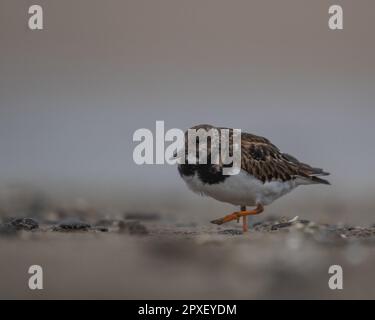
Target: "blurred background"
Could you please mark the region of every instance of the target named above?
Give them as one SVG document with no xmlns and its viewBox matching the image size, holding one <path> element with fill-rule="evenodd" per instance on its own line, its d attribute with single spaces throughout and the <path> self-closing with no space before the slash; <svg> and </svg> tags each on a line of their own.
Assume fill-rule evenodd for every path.
<svg viewBox="0 0 375 320">
<path fill-rule="evenodd" d="M 0 203 L 5 207 L 21 194 L 36 192 L 56 201 L 87 203 L 125 209 L 154 210 L 198 217 L 208 211 L 227 212 L 231 207 L 190 193 L 178 176 L 176 168 L 168 165 L 138 166 L 133 162 L 133 132 L 140 127 L 154 130 L 156 120 L 164 120 L 167 128 L 186 128 L 201 123 L 233 127 L 267 137 L 283 150 L 310 164 L 324 168 L 331 173 L 332 187 L 303 187 L 272 205 L 270 211 L 276 214 L 289 214 L 290 210 L 299 215 L 331 221 L 373 222 L 375 180 L 372 169 L 375 156 L 374 99 L 375 53 L 373 16 L 375 4 L 372 0 L 336 1 L 344 9 L 344 31 L 333 31 L 328 28 L 329 1 L 293 0 L 276 1 L 262 0 L 193 0 L 189 1 L 161 0 L 112 0 L 104 2 L 96 0 L 36 1 L 44 8 L 44 31 L 32 31 L 27 28 L 28 7 L 35 2 L 2 0 L 0 4 Z"/>
</svg>

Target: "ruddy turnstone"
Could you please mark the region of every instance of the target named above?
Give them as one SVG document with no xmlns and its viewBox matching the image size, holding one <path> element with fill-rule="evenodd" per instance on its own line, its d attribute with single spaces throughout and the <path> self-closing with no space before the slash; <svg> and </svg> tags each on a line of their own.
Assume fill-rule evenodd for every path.
<svg viewBox="0 0 375 320">
<path fill-rule="evenodd" d="M 264 206 L 271 204 L 275 200 L 288 193 L 300 185 L 321 184 L 329 185 L 331 183 L 319 177 L 329 175 L 329 173 L 301 162 L 291 155 L 282 152 L 266 138 L 248 133 L 241 133 L 241 165 L 240 172 L 235 175 L 223 175 L 223 165 L 210 163 L 210 148 L 206 146 L 207 150 L 207 164 L 196 164 L 182 163 L 178 165 L 178 170 L 181 176 L 191 190 L 202 195 L 208 196 L 220 201 L 239 206 L 241 210 L 210 222 L 219 225 L 234 220 L 243 219 L 243 232 L 248 231 L 247 216 L 259 214 L 264 211 Z M 191 128 L 196 130 L 203 129 L 207 131 L 211 129 L 223 130 L 229 128 L 217 128 L 210 125 L 199 125 Z M 199 157 L 200 139 L 196 139 L 196 156 Z M 246 206 L 256 206 L 251 210 L 246 210 Z M 187 147 L 187 132 L 184 139 Z M 188 151 L 185 147 L 185 156 L 188 156 Z M 180 153 L 177 158 L 181 157 Z"/>
</svg>

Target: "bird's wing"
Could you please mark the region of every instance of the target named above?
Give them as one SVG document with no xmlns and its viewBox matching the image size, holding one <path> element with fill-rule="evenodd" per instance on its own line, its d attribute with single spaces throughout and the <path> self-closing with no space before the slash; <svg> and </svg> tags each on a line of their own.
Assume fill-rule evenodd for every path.
<svg viewBox="0 0 375 320">
<path fill-rule="evenodd" d="M 306 164 L 300 162 L 294 157 L 287 154 L 283 153 L 273 144 L 266 138 L 246 133 L 242 133 L 241 140 L 241 168 L 258 179 L 264 182 L 276 179 L 286 181 L 300 177 L 310 180 L 317 183 L 327 183 L 329 182 L 316 176 L 329 175 L 321 169 L 312 167 Z"/>
</svg>

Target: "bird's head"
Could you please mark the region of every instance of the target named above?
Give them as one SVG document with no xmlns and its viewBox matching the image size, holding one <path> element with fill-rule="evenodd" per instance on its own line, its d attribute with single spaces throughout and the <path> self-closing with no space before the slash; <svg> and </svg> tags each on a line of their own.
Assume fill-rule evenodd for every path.
<svg viewBox="0 0 375 320">
<path fill-rule="evenodd" d="M 219 130 L 215 127 L 211 125 L 205 124 L 201 124 L 192 127 L 187 130 L 184 137 L 185 139 L 184 147 L 174 153 L 174 158 L 190 163 L 198 163 L 200 158 L 205 157 L 207 158 L 207 163 L 209 163 L 211 155 L 211 146 L 214 141 L 219 144 L 220 134 Z"/>
</svg>

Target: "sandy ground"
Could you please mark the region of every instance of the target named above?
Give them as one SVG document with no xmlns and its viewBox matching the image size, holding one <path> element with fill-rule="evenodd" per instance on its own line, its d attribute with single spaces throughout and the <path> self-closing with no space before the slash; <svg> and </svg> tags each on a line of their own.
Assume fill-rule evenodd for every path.
<svg viewBox="0 0 375 320">
<path fill-rule="evenodd" d="M 366 228 L 319 224 L 301 219 L 263 217 L 263 221 L 251 224 L 250 233 L 242 234 L 240 225 L 234 222 L 223 226 L 218 226 L 207 223 L 197 224 L 193 222 L 171 223 L 156 214 L 126 214 L 122 219 L 104 219 L 92 220 L 86 224 L 77 219 L 49 221 L 3 219 L 0 229 L 0 298 L 61 299 L 69 298 L 179 299 L 322 299 L 375 299 L 375 279 L 373 272 L 375 261 L 375 226 Z M 42 265 L 44 273 L 44 290 L 32 291 L 28 289 L 28 267 L 35 264 Z M 343 267 L 344 290 L 331 290 L 328 286 L 329 275 L 328 270 L 331 265 L 339 265 Z"/>
</svg>

